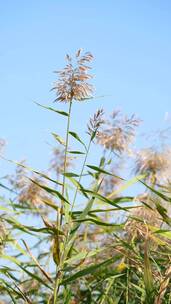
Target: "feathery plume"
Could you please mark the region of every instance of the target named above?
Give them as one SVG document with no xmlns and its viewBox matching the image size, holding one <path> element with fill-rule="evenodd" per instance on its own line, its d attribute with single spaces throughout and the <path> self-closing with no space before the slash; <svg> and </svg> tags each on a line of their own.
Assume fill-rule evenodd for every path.
<svg viewBox="0 0 171 304">
<path fill-rule="evenodd" d="M 18 199 L 20 203 L 26 203 L 36 207 L 40 207 L 44 204 L 42 204 L 43 200 L 49 199 L 49 198 L 46 191 L 38 185 L 45 185 L 45 184 L 41 179 L 36 177 L 33 175 L 31 179 L 27 179 L 27 182 L 21 190 L 19 194 Z"/>
<path fill-rule="evenodd" d="M 27 181 L 27 177 L 26 179 L 27 173 L 27 171 L 25 167 L 24 167 L 26 164 L 26 160 L 21 160 L 19 164 L 16 167 L 15 174 L 12 175 L 8 175 L 7 178 L 10 183 L 15 190 L 19 190 L 24 189 L 22 188 L 26 185 Z"/>
<path fill-rule="evenodd" d="M 59 77 L 58 81 L 57 81 L 52 89 L 56 91 L 57 99 L 56 97 L 55 101 L 63 102 L 67 103 L 73 100 L 80 101 L 90 98 L 93 92 L 93 86 L 87 81 L 93 77 L 89 73 L 88 75 L 88 71 L 90 68 L 89 64 L 93 59 L 93 57 L 91 53 L 87 52 L 82 55 L 81 54 L 82 50 L 81 49 L 77 51 L 77 52 L 74 59 L 68 55 L 66 55 L 66 59 L 67 63 L 65 67 L 65 68 L 60 71 L 56 71 L 57 74 L 58 72 Z"/>
<path fill-rule="evenodd" d="M 159 152 L 152 148 L 147 148 L 138 152 L 136 157 L 135 166 L 135 173 L 138 174 L 146 174 L 146 180 L 152 180 L 153 178 L 153 183 L 161 182 L 161 180 L 165 180 L 165 181 L 169 178 L 170 174 L 171 166 L 171 149 L 169 148 Z"/>
<path fill-rule="evenodd" d="M 104 196 L 108 196 L 110 194 L 120 186 L 121 186 L 122 181 L 120 180 L 122 179 L 117 178 L 117 173 L 120 168 L 119 165 L 115 165 L 117 166 L 111 168 L 110 173 L 114 175 L 105 175 L 100 189 L 103 195 Z M 112 198 L 114 198 L 113 196 Z"/>
<path fill-rule="evenodd" d="M 111 117 L 111 121 L 106 122 L 107 128 L 102 129 L 104 130 L 98 132 L 97 137 L 97 142 L 105 148 L 117 153 L 122 153 L 129 150 L 129 145 L 132 143 L 135 136 L 135 128 L 140 124 L 140 120 L 135 117 L 135 115 L 133 115 L 129 118 L 126 116 L 121 115 L 121 111 L 114 111 Z"/>
<path fill-rule="evenodd" d="M 10 183 L 15 190 L 17 190 L 18 194 L 17 196 L 19 203 L 30 205 L 33 207 L 42 207 L 44 206 L 43 201 L 44 199 L 45 201 L 50 199 L 50 195 L 46 194 L 48 193 L 40 186 L 47 186 L 47 185 L 44 180 L 41 180 L 43 179 L 34 175 L 36 174 L 28 175 L 28 172 L 26 166 L 25 168 L 26 162 L 27 161 L 23 160 L 16 166 L 15 174 L 7 176 L 7 178 Z"/>
<path fill-rule="evenodd" d="M 49 170 L 53 171 L 55 172 L 57 177 L 63 172 L 64 166 L 64 149 L 58 148 L 54 148 L 52 152 L 53 152 L 53 154 L 52 158 L 50 162 L 50 166 Z M 73 167 L 72 159 L 74 158 L 67 156 L 66 167 L 67 168 L 71 167 L 72 165 Z"/>
<path fill-rule="evenodd" d="M 4 253 L 3 252 L 4 246 L 5 248 L 5 244 L 7 237 L 7 231 L 3 222 L 1 218 L 0 221 L 0 254 Z"/>
<path fill-rule="evenodd" d="M 160 215 L 157 211 L 155 207 L 155 197 L 147 192 L 144 193 L 135 197 L 135 201 L 139 204 L 141 203 L 141 205 L 138 206 L 130 211 L 130 215 L 125 225 L 125 230 L 129 236 L 134 237 L 132 238 L 144 239 L 146 235 L 146 231 L 147 231 L 146 225 L 150 225 L 155 227 L 160 228 L 160 227 L 162 223 L 162 219 Z M 142 203 L 143 201 L 143 203 L 147 205 L 142 205 Z"/>
<path fill-rule="evenodd" d="M 105 123 L 105 120 L 103 118 L 104 114 L 104 110 L 102 109 L 98 109 L 94 114 L 92 118 L 91 116 L 89 122 L 87 126 L 88 130 L 88 134 L 91 136 L 96 133 L 103 123 Z"/>
</svg>

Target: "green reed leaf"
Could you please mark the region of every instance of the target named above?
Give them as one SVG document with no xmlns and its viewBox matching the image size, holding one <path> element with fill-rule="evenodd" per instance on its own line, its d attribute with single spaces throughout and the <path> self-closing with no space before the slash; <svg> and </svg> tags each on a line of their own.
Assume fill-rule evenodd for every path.
<svg viewBox="0 0 171 304">
<path fill-rule="evenodd" d="M 72 154 L 76 154 L 77 156 L 77 154 L 80 155 L 85 155 L 85 153 L 80 151 L 68 151 L 68 153 Z"/>
<path fill-rule="evenodd" d="M 57 110 L 54 108 L 43 105 L 36 102 L 34 102 L 35 104 L 41 107 L 54 112 L 63 116 L 64 116 L 68 117 L 69 115 L 67 112 L 63 111 Z"/>
<path fill-rule="evenodd" d="M 87 167 L 100 173 L 102 173 L 108 175 L 113 176 L 121 180 L 125 180 L 124 179 L 107 171 L 99 167 L 91 165 L 86 165 Z"/>
<path fill-rule="evenodd" d="M 87 222 L 87 221 L 95 224 L 101 226 L 111 227 L 122 228 L 124 227 L 124 224 L 118 224 L 102 221 L 91 218 L 85 218 L 87 219 L 77 220 L 72 221 L 75 222 Z"/>
<path fill-rule="evenodd" d="M 152 304 L 154 300 L 153 297 L 153 288 L 154 290 L 153 283 L 153 279 L 151 267 L 149 255 L 148 246 L 148 240 L 145 241 L 144 252 L 144 281 L 146 293 L 146 303 Z"/>
<path fill-rule="evenodd" d="M 115 261 L 117 261 L 120 257 L 120 255 L 117 255 L 113 257 L 102 262 L 103 263 L 94 264 L 90 266 L 86 267 L 83 269 L 72 275 L 65 278 L 64 279 L 62 282 L 62 285 L 65 285 L 72 282 L 77 280 L 77 279 L 81 277 L 85 277 L 85 276 L 93 273 L 101 268 L 105 267 L 111 264 Z"/>
<path fill-rule="evenodd" d="M 69 134 L 84 146 L 84 147 L 87 152 L 87 148 L 83 141 L 82 141 L 77 133 L 72 131 L 69 131 Z"/>
<path fill-rule="evenodd" d="M 43 189 L 47 192 L 55 196 L 56 196 L 67 203 L 70 204 L 68 200 L 58 191 L 54 189 L 41 184 L 30 178 L 28 179 L 30 180 L 37 185 Z"/>
<path fill-rule="evenodd" d="M 57 134 L 55 133 L 51 133 L 57 142 L 64 146 L 65 146 L 65 142 L 63 138 Z"/>
</svg>

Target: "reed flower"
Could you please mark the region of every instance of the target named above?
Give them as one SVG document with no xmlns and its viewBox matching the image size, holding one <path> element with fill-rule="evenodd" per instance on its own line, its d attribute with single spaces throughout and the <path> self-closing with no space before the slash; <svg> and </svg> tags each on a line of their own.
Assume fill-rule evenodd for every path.
<svg viewBox="0 0 171 304">
<path fill-rule="evenodd" d="M 20 288 L 22 291 L 24 293 L 28 295 L 32 295 L 32 293 L 34 294 L 36 292 L 40 291 L 40 281 L 39 283 L 36 279 L 32 279 L 30 280 L 25 280 L 20 284 Z M 38 275 L 37 271 L 36 273 L 35 271 L 35 275 Z"/>
<path fill-rule="evenodd" d="M 27 181 L 26 175 L 27 177 L 27 171 L 25 167 L 24 166 L 26 165 L 26 161 L 24 160 L 22 160 L 16 167 L 15 173 L 12 175 L 8 175 L 7 178 L 10 183 L 15 190 L 21 190 L 25 185 Z"/>
<path fill-rule="evenodd" d="M 157 211 L 155 207 L 155 197 L 147 192 L 144 193 L 140 195 L 139 195 L 135 198 L 135 202 L 139 204 L 141 203 L 141 205 L 139 205 L 135 208 L 130 211 L 130 215 L 125 225 L 125 230 L 129 236 L 134 237 L 132 238 L 144 239 L 146 235 L 147 231 L 147 227 L 146 225 L 154 226 L 155 227 L 160 228 L 161 224 L 162 224 L 162 220 L 159 213 Z M 146 205 L 142 205 L 143 202 Z"/>
<path fill-rule="evenodd" d="M 36 177 L 33 175 L 31 179 L 27 179 L 27 181 L 24 186 L 21 190 L 19 194 L 18 199 L 20 203 L 26 203 L 36 207 L 41 207 L 43 203 L 43 199 L 44 200 L 50 199 L 49 198 L 46 191 L 38 185 L 42 185 L 45 186 L 45 184 L 41 179 Z"/>
<path fill-rule="evenodd" d="M 17 191 L 18 195 L 18 199 L 19 203 L 30 205 L 33 207 L 43 207 L 43 200 L 49 200 L 50 198 L 51 197 L 47 195 L 47 192 L 40 186 L 47 186 L 47 185 L 42 178 L 35 176 L 35 174 L 29 175 L 28 174 L 26 166 L 25 168 L 26 162 L 27 161 L 23 160 L 16 166 L 15 174 L 8 176 L 7 175 L 8 180 L 15 190 Z"/>
<path fill-rule="evenodd" d="M 93 116 L 92 118 L 91 116 L 89 122 L 87 126 L 88 130 L 88 134 L 91 136 L 96 133 L 101 126 L 105 123 L 105 120 L 103 118 L 104 114 L 104 110 L 102 109 L 98 109 Z"/>
<path fill-rule="evenodd" d="M 147 148 L 138 152 L 136 156 L 135 167 L 135 173 L 138 174 L 146 174 L 146 179 L 148 180 L 153 179 L 153 183 L 159 182 L 159 181 L 168 179 L 170 175 L 171 165 L 171 149 L 164 149 L 163 151 L 159 152 L 152 148 Z"/>
<path fill-rule="evenodd" d="M 119 164 L 118 166 L 112 167 L 110 171 L 111 174 L 114 174 L 112 175 L 106 175 L 104 176 L 102 184 L 100 189 L 103 195 L 103 196 L 107 196 L 115 191 L 120 185 L 121 187 L 122 180 L 117 177 L 119 168 Z M 111 198 L 114 198 L 114 194 L 113 197 Z"/>
<path fill-rule="evenodd" d="M 58 148 L 59 147 L 55 148 L 54 148 L 52 152 L 53 153 L 52 158 L 50 162 L 50 167 L 49 169 L 54 172 L 55 172 L 57 177 L 63 172 L 64 168 L 64 153 L 65 153 L 64 149 Z M 73 158 L 68 156 L 67 155 L 66 164 L 66 168 L 73 166 L 73 161 L 72 163 Z"/>
<path fill-rule="evenodd" d="M 0 254 L 4 253 L 3 252 L 3 248 L 4 249 L 7 237 L 7 231 L 5 226 L 1 218 L 0 221 Z"/>
<path fill-rule="evenodd" d="M 111 120 L 106 122 L 106 127 L 99 131 L 97 135 L 97 141 L 100 145 L 104 146 L 104 148 L 112 151 L 118 153 L 122 153 L 129 150 L 129 147 L 131 143 L 132 143 L 135 136 L 135 128 L 140 124 L 140 120 L 135 117 L 135 115 L 130 116 L 132 117 L 123 116 L 120 111 L 114 111 L 111 116 Z"/>
<path fill-rule="evenodd" d="M 72 100 L 81 101 L 85 99 L 90 98 L 93 92 L 93 86 L 88 82 L 92 77 L 88 72 L 90 68 L 89 64 L 93 59 L 93 57 L 91 53 L 87 52 L 82 55 L 82 51 L 81 49 L 76 52 L 74 59 L 68 55 L 66 55 L 66 59 L 67 63 L 65 67 L 60 71 L 56 71 L 57 74 L 58 72 L 59 77 L 58 81 L 57 81 L 52 89 L 53 90 L 55 90 L 57 97 L 54 101 L 64 102 L 66 103 L 72 101 Z"/>
</svg>

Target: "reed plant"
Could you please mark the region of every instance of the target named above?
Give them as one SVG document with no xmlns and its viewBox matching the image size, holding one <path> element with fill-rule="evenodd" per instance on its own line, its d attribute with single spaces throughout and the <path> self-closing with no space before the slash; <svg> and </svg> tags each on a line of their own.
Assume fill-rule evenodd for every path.
<svg viewBox="0 0 171 304">
<path fill-rule="evenodd" d="M 169 206 L 171 202 L 170 171 L 171 160 L 169 147 L 164 147 L 161 151 L 157 151 L 154 147 L 146 148 L 138 152 L 133 149 L 136 131 L 141 121 L 134 115 L 128 116 L 116 110 L 107 119 L 103 109 L 98 109 L 90 118 L 87 127 L 87 141 L 83 140 L 76 131 L 72 129 L 71 120 L 73 107 L 73 103 L 84 103 L 93 101 L 93 87 L 90 82 L 92 77 L 90 71 L 93 58 L 91 53 L 78 50 L 74 57 L 67 55 L 65 68 L 57 72 L 58 78 L 53 87 L 55 94 L 55 101 L 53 106 L 37 104 L 41 108 L 51 112 L 50 114 L 62 117 L 66 128 L 66 134 L 64 140 L 59 134 L 51 133 L 57 145 L 53 148 L 53 157 L 48 168 L 44 173 L 29 167 L 25 161 L 16 162 L 16 172 L 3 178 L 0 185 L 2 190 L 0 212 L 0 303 L 29 304 L 76 304 L 80 303 L 105 304 L 150 304 L 171 303 L 170 279 L 171 275 L 171 218 Z M 129 159 L 133 159 L 135 176 L 128 180 L 121 176 L 122 166 Z M 96 149 L 97 145 L 102 146 L 102 155 L 97 159 L 98 165 L 91 164 L 88 160 L 91 155 L 91 148 Z M 140 184 L 145 189 L 142 194 L 129 195 L 129 188 L 136 184 Z M 65 104 L 68 110 L 58 110 L 58 103 Z M 79 165 L 74 168 L 72 162 L 76 160 Z M 74 149 L 70 146 L 74 141 Z"/>
</svg>

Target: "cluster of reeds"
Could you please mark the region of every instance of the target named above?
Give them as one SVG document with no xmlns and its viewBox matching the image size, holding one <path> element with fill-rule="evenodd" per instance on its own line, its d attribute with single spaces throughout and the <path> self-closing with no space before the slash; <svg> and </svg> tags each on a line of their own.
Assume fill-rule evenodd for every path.
<svg viewBox="0 0 171 304">
<path fill-rule="evenodd" d="M 85 102 L 93 97 L 93 88 L 91 84 L 90 64 L 93 59 L 92 54 L 79 49 L 74 58 L 66 56 L 67 63 L 65 68 L 58 72 L 59 77 L 53 88 L 56 94 L 55 102 L 65 103 L 69 107 L 67 111 L 58 110 L 56 106 L 38 105 L 57 115 L 61 115 L 66 122 L 66 139 L 61 138 L 59 134 L 53 133 L 56 144 L 53 151 L 53 157 L 47 170 L 43 172 L 30 168 L 24 160 L 17 164 L 15 174 L 6 176 L 0 185 L 2 190 L 1 200 L 0 229 L 0 303 L 57 304 L 94 304 L 134 304 L 138 303 L 151 304 L 171 303 L 170 281 L 171 273 L 171 216 L 169 206 L 171 202 L 171 192 L 170 167 L 171 163 L 170 148 L 166 147 L 159 151 L 153 147 L 147 148 L 135 153 L 133 146 L 137 128 L 141 122 L 133 114 L 129 117 L 116 110 L 107 120 L 103 109 L 98 109 L 88 122 L 87 131 L 88 142 L 84 142 L 77 132 L 71 130 L 72 103 L 77 102 Z M 133 157 L 135 177 L 128 180 L 121 177 L 123 163 Z M 96 145 L 102 146 L 102 156 L 98 160 L 98 165 L 90 164 L 87 157 L 91 155 L 91 148 L 95 149 Z M 144 185 L 144 193 L 133 196 L 129 196 L 129 187 L 138 184 Z M 70 141 L 71 136 L 78 148 L 70 149 Z M 73 157 L 75 161 L 80 165 L 73 167 Z M 0 147 L 5 146 L 3 142 Z"/>
</svg>

